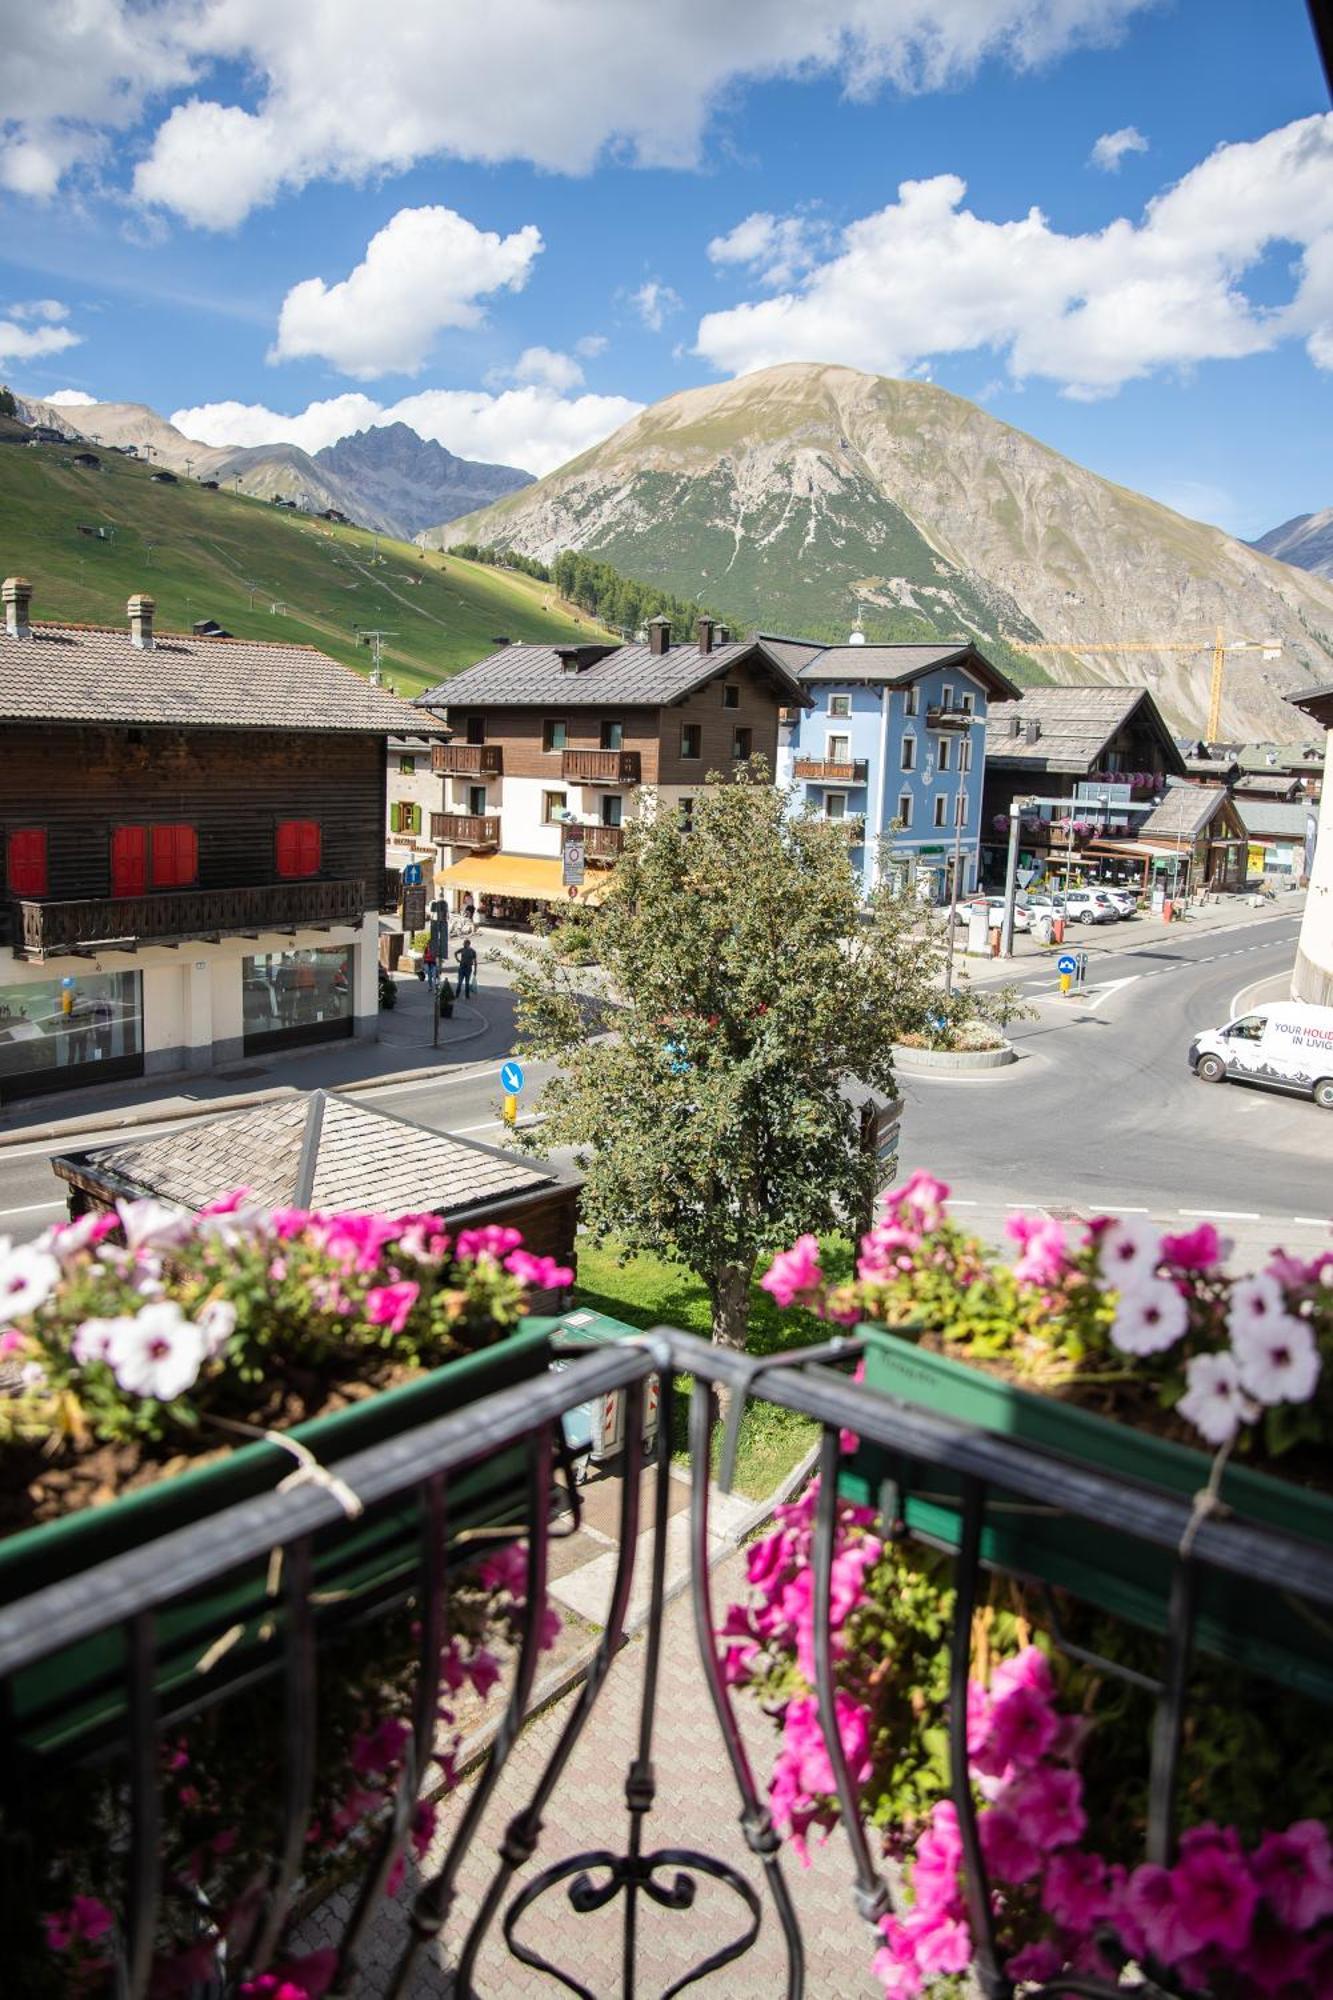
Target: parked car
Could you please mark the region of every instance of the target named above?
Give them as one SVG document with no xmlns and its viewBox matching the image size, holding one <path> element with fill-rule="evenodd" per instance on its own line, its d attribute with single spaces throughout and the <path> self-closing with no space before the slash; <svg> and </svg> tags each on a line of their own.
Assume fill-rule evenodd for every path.
<svg viewBox="0 0 1333 2000">
<path fill-rule="evenodd" d="M 1139 897 L 1133 890 L 1121 886 L 1109 885 L 1101 885 L 1104 892 L 1116 907 L 1121 918 L 1135 917 L 1139 911 Z"/>
<path fill-rule="evenodd" d="M 1065 912 L 1065 897 L 1061 892 L 1040 890 L 1025 893 L 1025 904 L 1032 914 L 1043 913 L 1049 916 L 1063 916 Z"/>
<path fill-rule="evenodd" d="M 1119 921 L 1120 913 L 1105 891 L 1097 889 L 1070 890 L 1065 899 L 1065 914 L 1068 920 L 1086 924 L 1113 923 Z"/>
<path fill-rule="evenodd" d="M 1031 913 L 1028 905 L 1023 900 L 1016 900 L 1014 907 L 1014 930 L 1022 932 L 1030 930 L 1031 924 Z M 991 915 L 991 926 L 995 927 L 1003 922 L 1005 899 L 1003 895 L 996 894 L 985 897 Z"/>
</svg>

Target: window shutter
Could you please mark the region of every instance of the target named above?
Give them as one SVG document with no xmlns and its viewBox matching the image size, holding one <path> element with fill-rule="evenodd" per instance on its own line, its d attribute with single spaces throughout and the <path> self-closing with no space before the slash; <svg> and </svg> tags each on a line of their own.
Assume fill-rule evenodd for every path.
<svg viewBox="0 0 1333 2000">
<path fill-rule="evenodd" d="M 112 897 L 129 897 L 144 894 L 148 885 L 148 848 L 147 827 L 140 825 L 115 827 L 112 832 L 110 864 L 111 880 Z"/>
<path fill-rule="evenodd" d="M 422 815 L 422 809 L 420 803 L 411 803 L 408 809 L 410 817 L 408 831 L 414 835 L 421 833 Z"/>
<path fill-rule="evenodd" d="M 153 826 L 151 836 L 151 870 L 153 887 L 162 889 L 187 886 L 194 882 L 197 871 L 197 837 L 195 827 L 181 823 L 166 823 Z"/>
<path fill-rule="evenodd" d="M 279 877 L 290 878 L 313 875 L 319 871 L 321 852 L 321 828 L 318 822 L 299 820 L 279 822 L 276 832 L 276 867 Z"/>
<path fill-rule="evenodd" d="M 321 864 L 321 828 L 318 822 L 300 822 L 299 851 L 300 873 L 307 876 L 317 874 Z"/>
<path fill-rule="evenodd" d="M 400 801 L 393 801 L 390 806 L 390 831 L 396 834 L 402 831 L 402 806 Z"/>
<path fill-rule="evenodd" d="M 35 897 L 47 894 L 47 838 L 45 828 L 16 829 L 8 836 L 6 854 L 6 872 L 10 893 L 19 897 Z"/>
</svg>

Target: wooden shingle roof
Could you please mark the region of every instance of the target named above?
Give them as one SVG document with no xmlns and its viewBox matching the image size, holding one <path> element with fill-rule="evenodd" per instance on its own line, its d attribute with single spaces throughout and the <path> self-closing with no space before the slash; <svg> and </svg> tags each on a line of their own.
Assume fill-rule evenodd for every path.
<svg viewBox="0 0 1333 2000">
<path fill-rule="evenodd" d="M 141 727 L 272 729 L 390 735 L 421 732 L 430 725 L 411 704 L 373 686 L 354 671 L 310 646 L 158 633 L 150 651 L 133 646 L 128 629 L 33 623 L 30 637 L 19 639 L 0 629 L 0 720 L 127 725 Z"/>
<path fill-rule="evenodd" d="M 660 707 L 683 699 L 717 675 L 747 660 L 769 674 L 779 701 L 802 703 L 806 699 L 785 664 L 754 638 L 717 644 L 705 655 L 694 642 L 672 645 L 658 654 L 648 645 L 603 646 L 582 648 L 512 643 L 416 698 L 421 708 L 558 706 L 562 708 L 618 706 Z M 563 656 L 586 655 L 578 670 L 567 669 Z"/>
<path fill-rule="evenodd" d="M 65 1163 L 119 1195 L 150 1195 L 196 1211 L 221 1194 L 244 1187 L 261 1206 L 386 1213 L 431 1211 L 450 1217 L 556 1185 L 571 1178 L 557 1169 L 470 1140 L 438 1132 L 347 1098 L 317 1090 L 308 1097 L 283 1099 L 213 1121 L 190 1124 L 159 1138 L 124 1141 L 55 1163 L 57 1173 Z"/>
<path fill-rule="evenodd" d="M 1106 745 L 1136 714 L 1159 740 L 1167 770 L 1182 775 L 1185 768 L 1181 754 L 1149 690 L 1145 686 L 1055 685 L 1025 688 L 1018 704 L 987 715 L 986 766 L 1083 775 L 1099 768 Z M 1025 728 L 1029 722 L 1038 725 L 1030 742 Z"/>
</svg>

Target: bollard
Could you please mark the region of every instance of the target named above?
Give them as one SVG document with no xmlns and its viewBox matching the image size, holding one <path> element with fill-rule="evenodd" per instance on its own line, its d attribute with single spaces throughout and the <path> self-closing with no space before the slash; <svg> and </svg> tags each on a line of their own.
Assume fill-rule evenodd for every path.
<svg viewBox="0 0 1333 2000">
<path fill-rule="evenodd" d="M 516 1094 L 509 1093 L 504 1096 L 503 1103 L 503 1119 L 505 1123 L 512 1126 L 516 1124 L 518 1112 L 518 1099 Z"/>
<path fill-rule="evenodd" d="M 1072 986 L 1072 975 L 1065 973 L 1059 974 L 1060 982 L 1060 991 L 1062 996 L 1066 996 L 1070 993 Z"/>
</svg>

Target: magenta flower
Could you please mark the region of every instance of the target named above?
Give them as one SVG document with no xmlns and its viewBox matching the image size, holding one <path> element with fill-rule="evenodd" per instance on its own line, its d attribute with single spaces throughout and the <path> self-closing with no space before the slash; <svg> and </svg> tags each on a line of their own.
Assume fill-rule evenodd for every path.
<svg viewBox="0 0 1333 2000">
<path fill-rule="evenodd" d="M 372 1325 L 386 1326 L 395 1336 L 403 1331 L 420 1294 L 420 1286 L 416 1281 L 407 1280 L 368 1290 L 366 1296 L 366 1317 Z"/>
<path fill-rule="evenodd" d="M 913 1948 L 918 1971 L 928 1978 L 960 1973 L 967 1970 L 972 1957 L 970 1933 L 965 1923 L 946 1914 L 913 1909 L 902 1920 L 902 1929 Z"/>
<path fill-rule="evenodd" d="M 1051 1940 L 1038 1940 L 1028 1944 L 1009 1958 L 1005 1969 L 1011 1980 L 1043 1983 L 1053 1978 L 1062 1968 L 1063 1960 L 1061 1952 Z"/>
<path fill-rule="evenodd" d="M 505 1591 L 520 1599 L 525 1595 L 527 1584 L 527 1562 L 525 1550 L 521 1545 L 511 1544 L 478 1564 L 477 1573 L 484 1588 L 493 1591 Z"/>
<path fill-rule="evenodd" d="M 983 1812 L 978 1818 L 978 1830 L 988 1871 L 997 1880 L 1010 1886 L 1030 1880 L 1041 1868 L 1041 1854 L 1023 1826 L 1013 1814 L 997 1806 Z"/>
<path fill-rule="evenodd" d="M 1018 1214 L 1008 1218 L 1005 1225 L 1006 1232 L 1022 1249 L 1014 1268 L 1015 1276 L 1022 1282 L 1048 1287 L 1059 1285 L 1069 1269 L 1068 1249 L 1063 1224 L 1051 1218 Z"/>
<path fill-rule="evenodd" d="M 558 1290 L 572 1285 L 574 1278 L 573 1270 L 560 1265 L 550 1256 L 532 1254 L 518 1247 L 504 1257 L 504 1268 L 522 1284 L 533 1290 Z"/>
<path fill-rule="evenodd" d="M 922 1169 L 916 1169 L 902 1187 L 893 1191 L 888 1205 L 899 1221 L 909 1224 L 924 1233 L 940 1227 L 946 1219 L 945 1207 L 950 1191 L 950 1187 Z"/>
<path fill-rule="evenodd" d="M 1086 1829 L 1086 1817 L 1082 1805 L 1082 1782 L 1078 1772 L 1042 1764 L 1007 1787 L 999 1803 L 1018 1820 L 1025 1834 L 1044 1851 L 1073 1844 L 1081 1839 Z"/>
<path fill-rule="evenodd" d="M 1002 1776 L 1033 1766 L 1049 1749 L 1058 1727 L 1058 1720 L 1047 1700 L 1032 1687 L 1018 1686 L 992 1703 L 987 1741 L 975 1760 L 977 1767 L 984 1775 Z"/>
<path fill-rule="evenodd" d="M 468 1660 L 466 1671 L 478 1696 L 485 1701 L 492 1689 L 502 1678 L 500 1663 L 486 1647 L 479 1647 Z"/>
<path fill-rule="evenodd" d="M 1294 1822 L 1284 1833 L 1267 1833 L 1252 1857 L 1251 1869 L 1261 1892 L 1275 1914 L 1290 1930 L 1305 1931 L 1333 1913 L 1333 1854 L 1327 1828 L 1316 1820 Z"/>
<path fill-rule="evenodd" d="M 1111 1908 L 1105 1863 L 1097 1855 L 1075 1849 L 1058 1852 L 1048 1864 L 1041 1894 L 1042 1906 L 1058 1924 L 1076 1933 L 1087 1934 Z"/>
<path fill-rule="evenodd" d="M 1219 1843 L 1187 1847 L 1182 1841 L 1182 1857 L 1172 1872 L 1172 1886 L 1183 1927 L 1195 1936 L 1197 1948 L 1212 1944 L 1232 1954 L 1241 1951 L 1248 1942 L 1259 1893 L 1242 1858 Z"/>
<path fill-rule="evenodd" d="M 1026 1646 L 1015 1656 L 996 1665 L 991 1675 L 991 1697 L 995 1701 L 1019 1687 L 1027 1688 L 1048 1702 L 1054 1700 L 1055 1686 L 1047 1655 L 1037 1646 Z"/>
<path fill-rule="evenodd" d="M 1210 1271 L 1215 1269 L 1224 1255 L 1223 1240 L 1213 1223 L 1205 1221 L 1200 1223 L 1192 1230 L 1175 1234 L 1164 1234 L 1161 1240 L 1161 1253 L 1164 1261 L 1179 1270 Z"/>
<path fill-rule="evenodd" d="M 819 1261 L 819 1244 L 813 1235 L 803 1234 L 789 1250 L 778 1253 L 759 1283 L 781 1307 L 786 1307 L 809 1300 L 823 1285 L 823 1275 Z"/>
<path fill-rule="evenodd" d="M 486 1257 L 498 1262 L 522 1244 L 521 1232 L 510 1226 L 491 1224 L 459 1231 L 455 1247 L 457 1256 L 463 1260 L 474 1260 Z"/>
<path fill-rule="evenodd" d="M 421 1800 L 415 1805 L 410 1832 L 411 1844 L 418 1859 L 424 1859 L 434 1839 L 438 1816 L 438 1804 L 431 1800 Z"/>
<path fill-rule="evenodd" d="M 913 1268 L 920 1245 L 919 1233 L 896 1222 L 885 1222 L 876 1225 L 861 1238 L 857 1275 L 866 1282 L 885 1282 Z"/>
<path fill-rule="evenodd" d="M 78 1946 L 95 1944 L 114 1927 L 114 1919 L 110 1910 L 97 1898 L 75 1895 L 66 1910 L 46 1916 L 43 1920 L 50 1949 L 63 1952 Z"/>
<path fill-rule="evenodd" d="M 814 1696 L 800 1696 L 788 1704 L 783 1725 L 784 1746 L 794 1761 L 801 1790 L 809 1796 L 835 1793 L 836 1784 Z M 861 1785 L 871 1772 L 869 1718 L 866 1710 L 847 1693 L 839 1691 L 834 1700 L 840 1741 L 853 1784 Z"/>
</svg>

